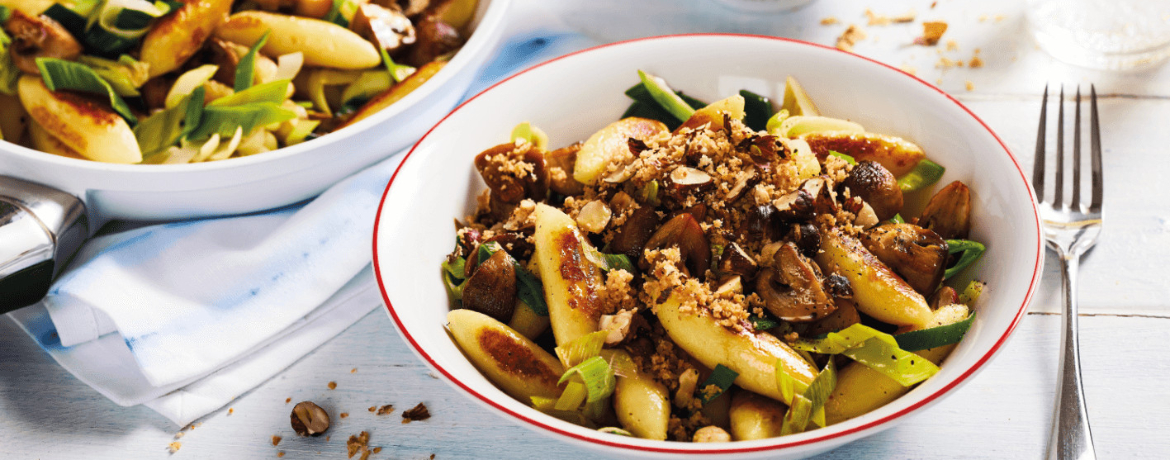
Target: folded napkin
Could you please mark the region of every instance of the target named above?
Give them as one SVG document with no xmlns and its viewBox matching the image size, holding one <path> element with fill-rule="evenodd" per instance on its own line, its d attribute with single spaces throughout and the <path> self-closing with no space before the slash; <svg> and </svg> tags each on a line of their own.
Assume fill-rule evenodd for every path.
<svg viewBox="0 0 1170 460">
<path fill-rule="evenodd" d="M 145 404 L 181 426 L 219 408 L 278 373 L 382 304 L 370 267 L 372 227 L 381 194 L 403 155 L 396 155 L 337 184 L 307 204 L 246 216 L 178 222 L 130 229 L 95 238 L 86 244 L 41 303 L 9 314 L 54 359 L 75 376 L 121 406 Z M 540 24 L 541 29 L 512 34 L 467 92 L 472 95 L 528 65 L 596 43 L 569 30 L 548 28 L 557 21 L 538 9 L 524 12 L 523 20 L 512 19 L 518 25 Z"/>
</svg>

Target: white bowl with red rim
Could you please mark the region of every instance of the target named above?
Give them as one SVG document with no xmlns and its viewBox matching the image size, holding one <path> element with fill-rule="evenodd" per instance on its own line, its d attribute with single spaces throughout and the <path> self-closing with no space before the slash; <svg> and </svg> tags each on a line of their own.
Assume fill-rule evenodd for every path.
<svg viewBox="0 0 1170 460">
<path fill-rule="evenodd" d="M 1039 220 L 1032 192 L 1016 159 L 997 136 L 965 106 L 933 86 L 882 63 L 819 45 L 773 37 L 699 34 L 647 38 L 596 47 L 555 59 L 520 73 L 488 89 L 456 108 L 414 146 L 388 185 L 374 228 L 374 265 L 388 311 L 396 327 L 420 358 L 459 390 L 499 415 L 562 441 L 602 451 L 609 455 L 655 458 L 727 455 L 736 458 L 799 458 L 819 453 L 879 432 L 955 392 L 999 351 L 1025 312 L 1037 286 L 1043 258 Z M 780 100 L 787 75 L 796 76 L 825 115 L 858 121 L 870 131 L 901 136 L 922 145 L 929 158 L 948 168 L 936 189 L 956 179 L 971 187 L 973 203 L 971 238 L 985 243 L 988 248 L 981 261 L 956 281 L 959 286 L 973 277 L 989 283 L 976 305 L 979 314 L 969 332 L 935 376 L 888 405 L 853 420 L 799 434 L 757 441 L 705 444 L 645 440 L 600 433 L 547 416 L 499 390 L 475 369 L 444 330 L 449 304 L 438 266 L 454 245 L 453 219 L 474 213 L 476 194 L 485 188 L 471 161 L 483 149 L 505 142 L 513 126 L 527 120 L 547 132 L 552 149 L 581 140 L 619 117 L 631 102 L 622 92 L 636 83 L 639 68 L 663 77 L 676 89 L 711 102 L 745 89 Z"/>
</svg>

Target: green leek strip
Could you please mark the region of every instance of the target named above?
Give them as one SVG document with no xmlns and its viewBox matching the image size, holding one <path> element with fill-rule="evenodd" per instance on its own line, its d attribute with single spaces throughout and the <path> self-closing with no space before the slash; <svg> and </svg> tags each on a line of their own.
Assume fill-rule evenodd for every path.
<svg viewBox="0 0 1170 460">
<path fill-rule="evenodd" d="M 823 427 L 825 423 L 824 416 L 824 406 L 835 388 L 837 381 L 836 368 L 831 358 L 824 368 L 802 394 L 793 394 L 793 403 L 782 422 L 781 433 L 786 434 L 800 433 L 806 430 L 809 421 Z"/>
<path fill-rule="evenodd" d="M 588 389 L 584 383 L 577 381 L 570 381 L 566 386 L 561 395 L 552 408 L 560 411 L 576 411 L 588 397 Z"/>
<path fill-rule="evenodd" d="M 511 141 L 514 142 L 518 140 L 522 140 L 541 150 L 545 150 L 548 145 L 548 136 L 540 129 L 534 126 L 529 122 L 525 121 L 517 125 L 511 133 Z"/>
<path fill-rule="evenodd" d="M 237 106 L 255 103 L 268 103 L 280 105 L 285 100 L 288 93 L 288 89 L 291 82 L 288 80 L 277 80 L 271 82 L 260 84 L 215 100 L 209 103 L 207 107 L 222 107 Z"/>
<path fill-rule="evenodd" d="M 664 109 L 680 121 L 684 121 L 688 119 L 696 110 L 689 105 L 677 94 L 673 91 L 663 79 L 649 74 L 643 71 L 639 70 L 639 77 L 653 99 Z"/>
<path fill-rule="evenodd" d="M 653 206 L 657 206 L 659 199 L 658 201 L 659 184 L 657 180 L 653 180 L 646 184 L 645 184 L 641 191 L 642 201 Z"/>
<path fill-rule="evenodd" d="M 937 182 L 945 172 L 945 167 L 926 159 L 922 159 L 913 170 L 897 180 L 898 185 L 903 192 L 910 192 L 919 190 L 929 186 Z"/>
<path fill-rule="evenodd" d="M 390 57 L 388 52 L 383 47 L 380 51 L 383 64 L 394 82 L 401 82 L 414 73 L 417 69 L 414 67 L 406 65 L 398 64 Z"/>
<path fill-rule="evenodd" d="M 290 121 L 294 127 L 284 139 L 285 146 L 296 145 L 305 141 L 322 122 L 319 120 L 307 120 L 299 119 Z"/>
<path fill-rule="evenodd" d="M 959 296 L 959 302 L 969 306 L 970 307 L 980 296 L 987 283 L 981 281 L 973 280 L 967 286 Z"/>
<path fill-rule="evenodd" d="M 808 399 L 801 395 L 796 395 L 793 401 L 783 419 L 781 426 L 781 436 L 803 432 L 809 420 L 810 415 L 812 411 L 812 403 Z"/>
<path fill-rule="evenodd" d="M 628 437 L 633 437 L 633 435 L 628 431 L 624 429 L 616 427 L 603 427 L 598 429 L 599 432 L 611 434 Z"/>
<path fill-rule="evenodd" d="M 760 316 L 753 314 L 749 316 L 749 320 L 752 324 L 755 330 L 760 331 L 771 329 L 780 325 L 780 321 L 767 313 L 764 313 L 764 315 Z"/>
<path fill-rule="evenodd" d="M 765 130 L 770 133 L 775 131 L 779 129 L 783 124 L 790 116 L 787 109 L 782 109 L 773 115 L 767 122 Z"/>
<path fill-rule="evenodd" d="M 641 102 L 658 110 L 662 110 L 656 101 L 651 95 L 649 91 L 643 83 L 641 81 L 624 92 L 625 95 L 637 102 Z M 674 92 L 692 108 L 697 110 L 708 105 L 708 103 L 689 96 L 679 91 Z M 672 115 L 668 117 L 675 123 L 681 123 L 681 121 L 674 119 Z M 663 111 L 666 115 L 670 114 Z"/>
<path fill-rule="evenodd" d="M 443 271 L 443 280 L 448 293 L 453 300 L 462 300 L 463 284 L 464 280 L 463 275 L 465 268 L 466 260 L 462 257 L 457 257 L 453 263 L 445 259 L 441 264 Z"/>
<path fill-rule="evenodd" d="M 609 398 L 603 398 L 596 401 L 587 401 L 582 408 L 582 415 L 590 420 L 600 420 L 604 417 L 606 408 L 609 404 Z"/>
<path fill-rule="evenodd" d="M 542 397 L 538 396 L 531 396 L 530 399 L 533 407 L 540 411 L 554 410 L 556 402 L 558 401 L 558 399 Z"/>
<path fill-rule="evenodd" d="M 744 98 L 745 102 L 744 111 L 745 111 L 744 124 L 753 130 L 759 131 L 765 129 L 768 121 L 773 115 L 774 110 L 770 99 L 747 90 L 740 90 L 739 94 Z"/>
<path fill-rule="evenodd" d="M 843 354 L 892 379 L 904 386 L 909 386 L 925 380 L 938 372 L 939 368 L 928 360 L 916 354 L 902 350 L 897 346 L 896 342 L 879 337 L 875 337 L 868 340 L 858 347 L 845 350 Z"/>
<path fill-rule="evenodd" d="M 462 257 L 456 257 L 454 262 L 445 259 L 441 265 L 444 270 L 445 271 L 455 278 L 460 280 L 464 279 L 466 260 Z"/>
<path fill-rule="evenodd" d="M 83 37 L 86 27 L 86 15 L 81 14 L 59 3 L 55 3 L 46 9 L 42 14 L 54 20 L 63 26 L 72 35 L 76 38 Z"/>
<path fill-rule="evenodd" d="M 239 61 L 237 65 L 236 73 L 234 77 L 234 90 L 238 93 L 248 89 L 252 86 L 255 67 L 256 56 L 259 51 L 266 43 L 271 32 L 270 30 L 264 33 L 260 38 Z"/>
<path fill-rule="evenodd" d="M 566 368 L 571 368 L 583 362 L 588 359 L 598 356 L 603 348 L 605 338 L 609 333 L 606 331 L 597 331 L 580 337 L 565 345 L 556 347 L 554 351 L 562 364 Z"/>
<path fill-rule="evenodd" d="M 905 223 L 905 221 L 903 217 L 898 213 L 889 220 L 890 223 L 899 224 Z"/>
<path fill-rule="evenodd" d="M 616 378 L 614 372 L 605 359 L 600 356 L 594 356 L 567 370 L 558 381 L 558 386 L 570 380 L 574 375 L 579 376 L 584 383 L 588 394 L 587 402 L 599 401 L 611 395 L 616 387 Z M 558 402 L 558 409 L 564 410 Z M 572 380 L 569 386 L 577 382 Z"/>
<path fill-rule="evenodd" d="M 540 280 L 508 254 L 508 259 L 512 262 L 519 284 L 517 292 L 517 296 L 539 316 L 548 316 L 548 308 L 545 302 L 543 286 Z M 494 242 L 480 245 L 478 259 L 480 263 L 490 257 L 494 252 L 502 249 L 498 243 Z"/>
<path fill-rule="evenodd" d="M 202 114 L 204 93 L 204 87 L 198 87 L 194 92 L 182 98 L 176 106 L 157 113 L 145 119 L 134 128 L 134 133 L 145 159 L 164 152 L 170 147 L 175 145 L 182 137 L 199 124 L 199 120 Z"/>
<path fill-rule="evenodd" d="M 149 65 L 136 60 L 128 55 L 123 55 L 116 61 L 93 56 L 82 55 L 78 57 L 77 61 L 88 66 L 109 83 L 121 97 L 135 97 L 140 95 L 138 90 L 149 78 Z"/>
<path fill-rule="evenodd" d="M 809 385 L 799 380 L 797 380 L 785 371 L 785 362 L 781 359 L 777 359 L 775 366 L 775 375 L 777 384 L 785 403 L 794 404 L 793 401 L 798 397 L 804 394 Z"/>
<path fill-rule="evenodd" d="M 351 0 L 334 0 L 332 8 L 323 19 L 326 21 L 334 23 L 345 28 L 349 28 L 350 20 L 356 12 L 358 5 Z"/>
<path fill-rule="evenodd" d="M 297 116 L 295 112 L 275 104 L 267 103 L 250 103 L 237 106 L 221 107 L 206 107 L 198 127 L 189 134 L 188 138 L 201 140 L 209 138 L 214 134 L 218 134 L 224 138 L 230 138 L 235 132 L 237 127 L 242 128 L 244 132 L 251 132 L 252 129 L 293 119 Z"/>
<path fill-rule="evenodd" d="M 718 397 L 730 388 L 739 374 L 733 370 L 719 363 L 715 368 L 712 373 L 698 388 L 700 395 L 700 399 L 704 405 L 709 403 Z M 712 385 L 716 386 L 719 391 L 710 392 L 704 391 Z"/>
<path fill-rule="evenodd" d="M 10 9 L 4 5 L 0 5 L 0 23 L 8 22 L 7 21 L 11 13 Z"/>
<path fill-rule="evenodd" d="M 608 354 L 610 366 L 613 369 L 616 376 L 627 377 L 636 377 L 639 371 L 636 363 L 630 358 L 628 354 L 620 353 L 605 353 L 607 354 L 602 356 L 604 357 Z"/>
<path fill-rule="evenodd" d="M 16 67 L 9 49 L 11 38 L 0 28 L 0 93 L 11 95 L 15 95 L 17 83 L 21 75 L 21 71 Z"/>
<path fill-rule="evenodd" d="M 110 84 L 102 78 L 92 69 L 82 64 L 55 58 L 36 58 L 36 64 L 42 75 L 46 87 L 52 91 L 60 89 L 68 89 L 108 96 L 111 107 L 132 126 L 137 125 L 137 119 L 131 112 L 130 108 L 114 90 Z"/>
<path fill-rule="evenodd" d="M 850 165 L 857 165 L 856 160 L 852 156 L 842 153 L 835 151 L 830 150 L 829 153 L 832 156 L 840 158 L 846 161 Z"/>
<path fill-rule="evenodd" d="M 956 323 L 894 335 L 900 349 L 907 351 L 917 351 L 958 343 L 969 329 L 975 317 L 975 313 L 973 312 L 964 320 Z"/>
<path fill-rule="evenodd" d="M 604 272 L 608 272 L 614 270 L 624 270 L 632 274 L 637 272 L 627 255 L 621 254 L 607 254 L 595 249 L 590 245 L 585 248 L 585 255 L 587 259 Z"/>
<path fill-rule="evenodd" d="M 979 242 L 968 240 L 947 240 L 949 254 L 962 254 L 954 266 L 947 268 L 944 274 L 944 279 L 951 278 L 980 258 L 986 250 L 985 246 Z"/>
<path fill-rule="evenodd" d="M 894 341 L 892 337 L 871 327 L 858 323 L 836 332 L 829 332 L 822 338 L 813 340 L 802 339 L 792 344 L 795 349 L 822 354 L 840 354 L 851 348 L 857 347 L 869 339 L 882 336 L 890 337 L 890 341 Z"/>
</svg>

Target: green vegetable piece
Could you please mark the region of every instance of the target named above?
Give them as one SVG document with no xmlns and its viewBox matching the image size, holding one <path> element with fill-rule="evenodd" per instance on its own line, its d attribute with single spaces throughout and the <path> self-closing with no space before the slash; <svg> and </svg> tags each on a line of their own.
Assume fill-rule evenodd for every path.
<svg viewBox="0 0 1170 460">
<path fill-rule="evenodd" d="M 42 14 L 54 20 L 63 26 L 69 33 L 75 37 L 83 37 L 86 29 L 87 21 L 85 16 L 59 3 L 55 3 L 46 9 Z"/>
<path fill-rule="evenodd" d="M 236 106 L 209 106 L 204 109 L 199 126 L 186 136 L 193 140 L 200 140 L 209 138 L 214 134 L 218 134 L 222 137 L 231 137 L 239 126 L 245 134 L 257 127 L 290 120 L 296 118 L 296 112 L 271 103 L 249 103 Z"/>
<path fill-rule="evenodd" d="M 544 299 L 543 285 L 539 279 L 509 255 L 508 259 L 512 263 L 519 283 L 517 293 L 518 298 L 529 306 L 533 312 L 540 316 L 548 316 L 548 309 Z M 481 244 L 477 256 L 480 264 L 498 250 L 502 250 L 498 243 L 493 242 L 486 244 Z"/>
<path fill-rule="evenodd" d="M 898 382 L 904 386 L 912 385 L 926 379 L 938 372 L 938 367 L 922 357 L 899 348 L 895 337 L 861 324 L 855 324 L 837 332 L 829 332 L 825 338 L 814 340 L 800 340 L 793 344 L 794 349 L 825 354 L 843 354 Z"/>
<path fill-rule="evenodd" d="M 769 119 L 773 116 L 774 112 L 770 99 L 747 90 L 742 90 L 738 92 L 745 99 L 745 114 L 744 123 L 750 128 L 757 131 L 765 130 Z"/>
<path fill-rule="evenodd" d="M 207 105 L 209 107 L 224 107 L 239 106 L 256 103 L 281 105 L 286 98 L 291 81 L 286 79 L 284 80 L 278 80 L 254 86 L 221 98 L 214 100 Z"/>
<path fill-rule="evenodd" d="M 525 121 L 518 124 L 511 133 L 511 141 L 514 142 L 518 140 L 522 140 L 532 145 L 539 149 L 544 150 L 548 147 L 548 136 L 540 129 L 534 126 L 529 122 Z"/>
<path fill-rule="evenodd" d="M 708 404 L 730 388 L 739 374 L 733 370 L 719 363 L 715 368 L 712 373 L 698 388 L 700 395 L 700 399 L 704 405 Z M 719 390 L 711 393 L 705 390 L 714 384 Z"/>
<path fill-rule="evenodd" d="M 653 180 L 646 184 L 645 184 L 641 191 L 641 197 L 644 202 L 653 206 L 657 206 L 659 202 L 658 198 L 659 184 L 657 180 Z"/>
<path fill-rule="evenodd" d="M 183 97 L 179 104 L 174 107 L 159 112 L 145 119 L 134 128 L 134 133 L 143 155 L 143 163 L 151 163 L 150 158 L 155 155 L 165 152 L 168 148 L 175 145 L 185 135 L 198 126 L 203 107 L 204 89 L 201 85 L 190 94 Z"/>
<path fill-rule="evenodd" d="M 466 260 L 462 257 L 455 257 L 454 261 L 448 260 L 444 260 L 441 265 L 445 272 L 446 272 L 456 279 L 463 280 L 465 271 Z"/>
<path fill-rule="evenodd" d="M 554 409 L 561 411 L 576 411 L 587 398 L 589 394 L 588 386 L 581 381 L 570 381 L 565 387 L 561 395 L 554 405 Z"/>
<path fill-rule="evenodd" d="M 825 367 L 800 395 L 796 393 L 795 380 L 782 371 L 778 363 L 777 368 L 777 377 L 782 386 L 782 393 L 793 402 L 788 412 L 782 422 L 781 434 L 791 434 L 803 432 L 807 428 L 808 422 L 812 421 L 821 427 L 825 425 L 823 407 L 836 385 L 836 367 L 831 359 Z"/>
<path fill-rule="evenodd" d="M 88 66 L 109 83 L 120 96 L 127 97 L 139 96 L 138 88 L 142 86 L 149 78 L 149 66 L 136 60 L 129 55 L 122 55 L 116 61 L 93 56 L 81 55 L 76 61 Z"/>
<path fill-rule="evenodd" d="M 595 402 L 611 395 L 616 387 L 616 378 L 612 369 L 604 358 L 600 356 L 594 356 L 567 370 L 558 381 L 558 385 L 564 383 L 575 375 L 579 376 L 585 385 L 588 395 L 587 402 Z"/>
<path fill-rule="evenodd" d="M 608 335 L 608 331 L 597 331 L 580 337 L 563 346 L 555 347 L 554 352 L 565 368 L 570 368 L 579 364 L 592 357 L 599 356 L 604 344 L 605 337 Z"/>
<path fill-rule="evenodd" d="M 949 254 L 962 254 L 954 266 L 947 268 L 944 274 L 944 279 L 948 279 L 953 277 L 980 258 L 986 250 L 985 246 L 979 242 L 968 240 L 946 240 Z"/>
<path fill-rule="evenodd" d="M 643 83 L 640 82 L 623 92 L 628 96 L 636 101 L 644 103 L 657 108 L 661 108 L 651 95 L 649 91 Z M 680 91 L 674 91 L 681 98 L 692 108 L 697 110 L 709 104 L 705 102 L 691 97 Z M 672 115 L 671 119 L 678 124 L 681 121 L 674 119 Z"/>
<path fill-rule="evenodd" d="M 979 298 L 987 283 L 981 281 L 973 280 L 967 286 L 959 296 L 959 302 L 971 307 L 975 301 Z"/>
<path fill-rule="evenodd" d="M 898 224 L 905 223 L 905 221 L 900 214 L 901 213 L 898 213 L 889 220 L 890 223 Z"/>
<path fill-rule="evenodd" d="M 639 76 L 643 84 L 653 99 L 664 109 L 680 121 L 686 121 L 696 110 L 691 107 L 677 94 L 671 89 L 663 79 L 646 73 L 646 72 L 639 70 Z"/>
<path fill-rule="evenodd" d="M 923 159 L 917 164 L 913 170 L 897 180 L 898 185 L 903 192 L 911 192 L 919 190 L 929 186 L 937 182 L 943 175 L 945 171 L 944 167 L 927 159 Z"/>
<path fill-rule="evenodd" d="M 0 29 L 0 93 L 11 95 L 15 94 L 18 80 L 21 75 L 21 71 L 16 67 L 9 49 L 11 38 L 5 33 L 3 29 Z"/>
<path fill-rule="evenodd" d="M 395 63 L 386 50 L 383 47 L 380 52 L 383 63 L 391 78 L 395 82 L 400 82 L 404 80 L 417 70 L 415 67 Z"/>
<path fill-rule="evenodd" d="M 353 17 L 358 5 L 351 0 L 334 0 L 332 8 L 323 19 L 343 27 L 348 28 L 350 23 L 347 17 Z"/>
<path fill-rule="evenodd" d="M 6 22 L 8 19 L 11 13 L 10 9 L 6 6 L 0 4 L 0 23 Z"/>
<path fill-rule="evenodd" d="M 781 109 L 780 111 L 775 113 L 772 117 L 769 118 L 766 124 L 766 131 L 770 133 L 777 131 L 789 117 L 789 113 L 787 109 Z"/>
<path fill-rule="evenodd" d="M 260 38 L 238 62 L 234 82 L 234 89 L 237 93 L 248 89 L 252 86 L 255 67 L 255 60 L 258 52 L 266 43 L 271 31 L 266 31 Z"/>
<path fill-rule="evenodd" d="M 46 87 L 52 91 L 60 89 L 66 89 L 92 93 L 107 96 L 112 108 L 133 127 L 137 124 L 137 119 L 132 113 L 129 107 L 115 91 L 110 84 L 101 77 L 92 69 L 83 64 L 56 58 L 36 58 L 36 64 L 41 73 Z"/>
<path fill-rule="evenodd" d="M 752 324 L 755 330 L 760 331 L 771 329 L 780 325 L 780 321 L 766 312 L 763 316 L 758 316 L 753 313 L 749 316 L 749 320 Z"/>
<path fill-rule="evenodd" d="M 852 156 L 842 153 L 835 151 L 830 150 L 829 153 L 832 156 L 840 158 L 846 161 L 850 165 L 857 165 L 856 160 Z"/>
<path fill-rule="evenodd" d="M 956 343 L 960 341 L 972 324 L 976 314 L 972 312 L 965 320 L 951 324 L 899 334 L 894 336 L 899 347 L 906 351 L 918 351 Z"/>
</svg>

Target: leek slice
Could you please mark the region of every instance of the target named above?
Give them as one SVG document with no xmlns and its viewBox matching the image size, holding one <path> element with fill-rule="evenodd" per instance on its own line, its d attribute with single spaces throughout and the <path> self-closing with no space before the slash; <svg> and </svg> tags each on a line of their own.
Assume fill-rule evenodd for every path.
<svg viewBox="0 0 1170 460">
<path fill-rule="evenodd" d="M 624 270 L 632 274 L 636 273 L 634 266 L 628 257 L 623 254 L 607 254 L 602 252 L 586 242 L 582 241 L 585 248 L 584 254 L 587 259 L 604 272 L 608 272 L 614 270 Z"/>
<path fill-rule="evenodd" d="M 322 19 L 326 21 L 331 22 L 345 28 L 348 28 L 351 20 L 356 13 L 359 4 L 351 0 L 334 0 L 332 8 Z"/>
<path fill-rule="evenodd" d="M 383 64 L 394 82 L 401 82 L 414 73 L 417 69 L 414 67 L 406 65 L 398 64 L 392 59 L 384 48 L 380 48 L 380 52 Z"/>
<path fill-rule="evenodd" d="M 129 97 L 139 96 L 138 88 L 145 84 L 149 77 L 149 65 L 136 60 L 128 55 L 122 55 L 116 61 L 93 56 L 82 55 L 78 57 L 77 61 L 88 66 L 109 83 L 120 96 Z"/>
<path fill-rule="evenodd" d="M 540 280 L 508 254 L 508 258 L 513 265 L 519 285 L 517 292 L 518 298 L 529 306 L 533 312 L 540 316 L 548 316 L 548 309 L 544 299 L 544 293 L 543 286 Z M 493 242 L 481 245 L 478 256 L 480 263 L 496 251 L 502 250 L 498 243 Z"/>
<path fill-rule="evenodd" d="M 715 368 L 712 373 L 698 388 L 700 395 L 700 399 L 703 405 L 707 404 L 718 397 L 730 388 L 739 374 L 733 370 L 719 363 Z M 713 385 L 719 390 L 708 392 L 706 389 Z"/>
<path fill-rule="evenodd" d="M 744 109 L 745 113 L 744 122 L 750 129 L 758 131 L 766 129 L 768 120 L 772 117 L 774 111 L 770 99 L 747 90 L 740 90 L 739 93 L 745 100 L 745 105 Z"/>
<path fill-rule="evenodd" d="M 599 432 L 616 435 L 628 437 L 633 437 L 633 435 L 628 431 L 621 428 L 613 427 L 603 427 L 598 429 Z"/>
<path fill-rule="evenodd" d="M 256 55 L 260 49 L 265 45 L 271 32 L 270 30 L 264 33 L 259 39 L 238 62 L 233 87 L 236 92 L 240 92 L 250 88 L 253 83 Z"/>
<path fill-rule="evenodd" d="M 973 279 L 959 296 L 959 302 L 969 306 L 970 307 L 980 296 L 986 284 L 985 282 L 974 280 Z"/>
<path fill-rule="evenodd" d="M 191 94 L 184 96 L 176 106 L 162 111 L 147 118 L 134 128 L 134 133 L 146 163 L 149 157 L 164 152 L 197 126 L 203 110 L 204 88 L 198 87 Z"/>
<path fill-rule="evenodd" d="M 904 217 L 900 216 L 900 213 L 896 213 L 889 221 L 891 223 L 898 224 L 905 223 Z"/>
<path fill-rule="evenodd" d="M 783 136 L 790 138 L 795 138 L 803 134 L 829 131 L 861 133 L 865 131 L 863 126 L 859 124 L 845 120 L 834 118 L 819 116 L 792 116 L 787 118 L 777 126 L 775 130 L 769 130 L 770 134 Z"/>
<path fill-rule="evenodd" d="M 770 133 L 778 130 L 785 120 L 786 120 L 790 117 L 788 109 L 782 109 L 773 115 L 768 121 L 766 125 L 765 130 Z"/>
<path fill-rule="evenodd" d="M 511 141 L 514 142 L 518 140 L 522 140 L 527 143 L 531 144 L 539 150 L 545 150 L 548 145 L 548 136 L 539 128 L 534 126 L 529 122 L 525 121 L 517 125 L 511 132 Z"/>
<path fill-rule="evenodd" d="M 597 331 L 580 337 L 563 346 L 556 347 L 554 351 L 560 361 L 565 368 L 571 368 L 576 366 L 586 360 L 599 355 L 604 345 L 604 340 L 608 333 L 607 331 Z"/>
<path fill-rule="evenodd" d="M 856 160 L 852 156 L 842 153 L 835 151 L 830 150 L 829 155 L 840 158 L 846 161 L 850 165 L 857 165 Z"/>
<path fill-rule="evenodd" d="M 67 89 L 103 95 L 107 96 L 112 108 L 129 123 L 132 127 L 137 124 L 137 119 L 131 112 L 130 108 L 114 90 L 110 84 L 92 69 L 83 64 L 56 58 L 36 58 L 36 64 L 41 73 L 46 87 L 50 90 Z"/>
<path fill-rule="evenodd" d="M 8 48 L 11 42 L 11 37 L 6 34 L 3 29 L 0 29 L 0 93 L 11 95 L 15 95 L 17 83 L 21 75 L 21 71 L 15 66 L 12 56 Z"/>
<path fill-rule="evenodd" d="M 600 356 L 594 356 L 567 370 L 558 381 L 558 385 L 570 381 L 569 387 L 578 382 L 569 380 L 574 376 L 579 376 L 584 383 L 588 395 L 586 402 L 596 402 L 611 395 L 616 387 L 616 376 L 606 360 Z M 558 402 L 558 409 L 564 410 Z M 565 392 L 570 391 L 567 387 Z"/>
<path fill-rule="evenodd" d="M 749 320 L 752 324 L 755 330 L 760 331 L 771 329 L 780 325 L 780 321 L 767 313 L 758 316 L 753 313 L 753 314 L 749 316 Z"/>
<path fill-rule="evenodd" d="M 689 105 L 661 78 L 639 70 L 638 72 L 640 79 L 652 98 L 664 109 L 680 121 L 685 121 L 691 117 L 696 110 Z"/>
<path fill-rule="evenodd" d="M 831 358 L 824 368 L 802 394 L 792 394 L 793 401 L 782 422 L 781 435 L 799 433 L 806 430 L 809 420 L 822 427 L 825 423 L 824 418 L 824 406 L 836 385 L 836 368 Z"/>
<path fill-rule="evenodd" d="M 985 246 L 979 242 L 968 240 L 946 240 L 949 254 L 962 254 L 953 267 L 947 268 L 944 274 L 944 279 L 951 278 L 980 258 L 986 250 Z"/>
<path fill-rule="evenodd" d="M 165 99 L 165 107 L 169 109 L 175 106 L 184 97 L 191 93 L 197 88 L 201 87 L 211 79 L 218 70 L 218 66 L 207 64 L 185 72 L 179 77 L 168 92 Z"/>
<path fill-rule="evenodd" d="M 945 172 L 945 167 L 926 159 L 922 159 L 917 164 L 913 170 L 897 180 L 900 189 L 904 192 L 909 192 L 916 191 L 929 186 L 937 182 Z"/>
<path fill-rule="evenodd" d="M 589 391 L 585 383 L 576 381 L 570 381 L 566 386 L 561 395 L 553 406 L 554 410 L 565 411 L 576 411 L 588 397 Z"/>
<path fill-rule="evenodd" d="M 906 387 L 922 381 L 937 373 L 939 369 L 936 365 L 916 354 L 901 349 L 893 336 L 861 324 L 855 324 L 837 332 L 829 332 L 825 338 L 817 340 L 800 340 L 793 344 L 794 349 L 824 354 L 843 354 L 892 379 Z"/>
<path fill-rule="evenodd" d="M 299 51 L 282 55 L 277 58 L 277 69 L 274 78 L 278 80 L 284 79 L 293 80 L 303 67 L 304 61 L 304 56 L 302 52 Z"/>
<path fill-rule="evenodd" d="M 640 82 L 628 89 L 623 93 L 635 101 L 627 109 L 621 118 L 636 117 L 651 119 L 662 122 L 672 131 L 678 128 L 683 120 L 678 120 L 675 116 L 663 109 L 651 95 L 645 85 Z M 693 109 L 698 109 L 707 106 L 706 102 L 690 97 L 679 91 L 674 92 Z"/>
<path fill-rule="evenodd" d="M 277 80 L 251 87 L 244 90 L 238 90 L 234 94 L 217 99 L 209 103 L 207 107 L 219 107 L 238 106 L 246 104 L 260 103 L 281 104 L 285 99 L 288 92 L 288 88 L 291 82 L 288 80 Z"/>
<path fill-rule="evenodd" d="M 657 180 L 653 180 L 644 185 L 641 191 L 641 195 L 642 201 L 652 206 L 657 206 L 659 202 L 658 198 L 659 184 Z"/>
<path fill-rule="evenodd" d="M 443 272 L 443 280 L 448 293 L 453 300 L 461 301 L 464 284 L 464 276 L 466 260 L 462 257 L 456 257 L 454 261 L 444 260 L 441 264 Z"/>
<path fill-rule="evenodd" d="M 292 128 L 283 139 L 285 146 L 292 146 L 304 142 L 320 124 L 321 120 L 313 120 L 295 119 L 290 121 Z"/>
<path fill-rule="evenodd" d="M 267 103 L 249 103 L 236 106 L 226 106 L 206 107 L 199 125 L 188 137 L 192 139 L 206 139 L 215 134 L 225 137 L 233 135 L 238 127 L 248 132 L 257 127 L 264 126 L 297 118 L 295 112 L 275 104 Z"/>
<path fill-rule="evenodd" d="M 955 323 L 903 333 L 894 336 L 899 347 L 906 351 L 918 351 L 958 343 L 969 329 L 976 315 L 973 311 L 966 319 Z"/>
</svg>

